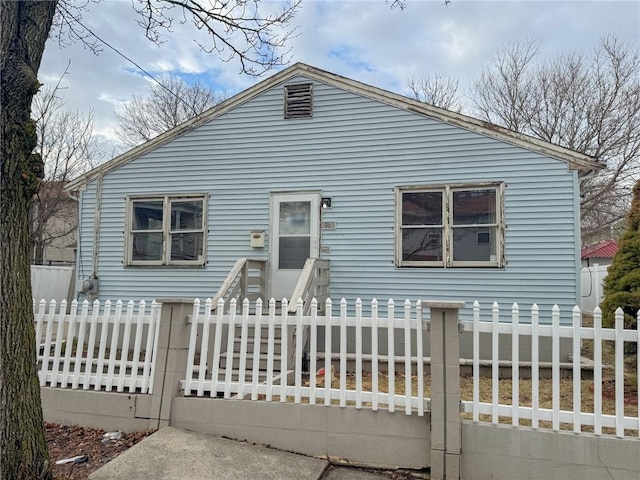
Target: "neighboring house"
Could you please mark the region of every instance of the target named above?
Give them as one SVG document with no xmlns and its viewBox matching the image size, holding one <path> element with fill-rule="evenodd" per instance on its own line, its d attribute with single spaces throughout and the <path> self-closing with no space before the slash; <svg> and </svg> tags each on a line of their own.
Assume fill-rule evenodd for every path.
<svg viewBox="0 0 640 480">
<path fill-rule="evenodd" d="M 624 233 L 627 225 L 626 215 L 610 224 L 605 225 L 587 235 L 582 238 L 583 245 L 593 245 L 597 243 L 613 239 L 614 240 L 619 240 Z"/>
<path fill-rule="evenodd" d="M 66 182 L 56 181 L 46 181 L 41 184 L 32 204 L 30 213 L 31 223 L 30 235 L 31 239 L 31 260 L 32 264 L 51 265 L 70 265 L 75 262 L 76 250 L 76 242 L 78 215 L 78 207 L 77 202 L 73 200 L 65 190 Z"/>
<path fill-rule="evenodd" d="M 606 240 L 590 246 L 582 248 L 581 252 L 582 266 L 585 267 L 596 265 L 596 264 L 604 266 L 611 265 L 618 248 L 618 243 L 614 240 Z"/>
<path fill-rule="evenodd" d="M 395 300 L 439 299 L 467 301 L 465 316 L 476 298 L 486 308 L 494 300 L 508 305 L 517 300 L 525 309 L 535 302 L 548 313 L 554 303 L 567 310 L 580 301 L 580 244 L 579 185 L 582 175 L 602 167 L 594 158 L 459 114 L 454 113 L 302 64 L 296 64 L 227 100 L 199 116 L 83 175 L 67 187 L 79 196 L 78 286 L 94 275 L 97 280 L 83 285 L 99 299 L 151 299 L 159 297 L 213 298 L 239 258 L 267 260 L 266 296 L 290 298 L 307 258 L 329 259 L 331 298 Z"/>
</svg>

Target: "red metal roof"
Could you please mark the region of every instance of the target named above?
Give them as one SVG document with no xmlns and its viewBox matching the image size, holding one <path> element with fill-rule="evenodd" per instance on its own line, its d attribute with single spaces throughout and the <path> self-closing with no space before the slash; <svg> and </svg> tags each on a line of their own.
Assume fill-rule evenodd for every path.
<svg viewBox="0 0 640 480">
<path fill-rule="evenodd" d="M 617 242 L 613 240 L 607 240 L 591 246 L 582 248 L 581 253 L 581 259 L 594 258 L 610 258 L 614 257 L 615 253 L 617 252 L 618 246 Z"/>
</svg>

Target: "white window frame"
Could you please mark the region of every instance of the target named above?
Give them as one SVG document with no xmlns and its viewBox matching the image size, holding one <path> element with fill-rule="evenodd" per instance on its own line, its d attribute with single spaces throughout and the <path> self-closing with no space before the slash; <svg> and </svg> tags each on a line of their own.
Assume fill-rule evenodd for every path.
<svg viewBox="0 0 640 480">
<path fill-rule="evenodd" d="M 180 194 L 160 195 L 131 195 L 126 197 L 125 240 L 125 266 L 202 266 L 206 264 L 207 224 L 207 194 Z M 163 201 L 163 215 L 162 230 L 143 230 L 147 232 L 162 232 L 162 258 L 158 260 L 133 260 L 133 234 L 144 232 L 132 229 L 133 213 L 133 206 L 135 201 Z M 201 228 L 175 231 L 171 229 L 171 204 L 177 201 L 202 201 L 202 223 Z M 202 253 L 197 260 L 171 260 L 171 238 L 173 233 L 202 233 Z"/>
<path fill-rule="evenodd" d="M 457 267 L 478 267 L 501 268 L 505 266 L 504 243 L 504 233 L 505 229 L 504 216 L 504 190 L 506 186 L 504 182 L 414 186 L 404 186 L 396 187 L 395 238 L 395 263 L 397 267 L 442 267 L 446 268 Z M 441 192 L 443 200 L 442 211 L 442 225 L 412 226 L 408 228 L 442 228 L 442 261 L 415 261 L 403 260 L 402 256 L 403 248 L 403 231 L 406 227 L 402 224 L 402 197 L 403 193 L 414 193 L 430 192 Z M 453 193 L 457 191 L 482 190 L 492 189 L 496 190 L 496 222 L 491 224 L 472 224 L 456 227 L 453 223 Z M 492 231 L 496 231 L 496 252 L 495 259 L 484 261 L 453 261 L 453 236 L 455 228 L 474 228 L 490 228 L 490 238 L 493 238 Z"/>
</svg>

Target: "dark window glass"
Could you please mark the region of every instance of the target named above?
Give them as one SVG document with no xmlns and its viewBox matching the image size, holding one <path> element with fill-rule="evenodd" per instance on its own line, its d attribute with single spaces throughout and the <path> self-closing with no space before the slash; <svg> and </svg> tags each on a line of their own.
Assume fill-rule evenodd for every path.
<svg viewBox="0 0 640 480">
<path fill-rule="evenodd" d="M 163 201 L 161 200 L 153 201 L 137 201 L 133 202 L 133 207 L 132 230 L 162 230 L 163 226 Z"/>
<path fill-rule="evenodd" d="M 442 225 L 442 210 L 443 192 L 406 192 L 402 194 L 402 225 Z"/>
<path fill-rule="evenodd" d="M 478 190 L 453 191 L 453 225 L 459 225 L 490 224 L 496 224 L 496 189 L 484 189 Z"/>
<path fill-rule="evenodd" d="M 203 202 L 199 200 L 191 201 L 175 201 L 171 202 L 171 230 L 197 230 L 202 229 Z"/>
<path fill-rule="evenodd" d="M 478 261 L 487 262 L 496 260 L 495 227 L 458 227 L 453 230 L 453 261 Z"/>
<path fill-rule="evenodd" d="M 281 237 L 279 238 L 279 269 L 291 269 L 298 270 L 303 268 L 306 261 L 310 254 L 310 236 L 293 236 Z"/>
<path fill-rule="evenodd" d="M 173 233 L 171 236 L 171 260 L 175 261 L 184 260 L 182 261 L 191 260 L 196 261 L 202 256 L 203 252 L 203 234 L 198 232 L 199 233 Z"/>
<path fill-rule="evenodd" d="M 154 232 L 152 233 L 132 233 L 132 240 L 133 245 L 132 254 L 132 260 L 153 261 L 162 260 L 162 254 L 163 236 L 162 232 Z"/>
<path fill-rule="evenodd" d="M 402 230 L 402 261 L 443 261 L 442 246 L 442 228 L 412 228 Z"/>
</svg>

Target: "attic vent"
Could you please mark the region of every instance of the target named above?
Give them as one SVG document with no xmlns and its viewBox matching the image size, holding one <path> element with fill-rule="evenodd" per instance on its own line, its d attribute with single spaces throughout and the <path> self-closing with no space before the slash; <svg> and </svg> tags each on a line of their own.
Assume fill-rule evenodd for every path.
<svg viewBox="0 0 640 480">
<path fill-rule="evenodd" d="M 312 117 L 312 84 L 298 84 L 285 86 L 284 113 L 284 118 L 308 118 Z"/>
</svg>

